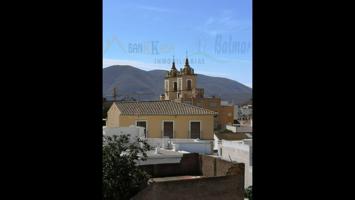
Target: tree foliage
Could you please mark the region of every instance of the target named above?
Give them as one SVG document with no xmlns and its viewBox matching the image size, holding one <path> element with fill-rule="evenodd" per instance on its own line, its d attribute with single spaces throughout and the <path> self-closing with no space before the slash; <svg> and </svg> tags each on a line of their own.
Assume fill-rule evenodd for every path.
<svg viewBox="0 0 355 200">
<path fill-rule="evenodd" d="M 115 136 L 104 136 L 103 153 L 103 191 L 105 200 L 115 200 L 119 199 L 122 200 L 129 199 L 139 191 L 146 186 L 149 176 L 146 172 L 139 168 L 136 163 L 140 160 L 146 160 L 147 155 L 146 152 L 152 149 L 146 141 L 136 137 L 132 143 L 129 135 L 122 135 L 118 136 L 114 135 Z"/>
<path fill-rule="evenodd" d="M 244 194 L 245 198 L 248 198 L 248 200 L 252 200 L 252 186 L 248 186 L 250 187 L 246 188 Z"/>
</svg>

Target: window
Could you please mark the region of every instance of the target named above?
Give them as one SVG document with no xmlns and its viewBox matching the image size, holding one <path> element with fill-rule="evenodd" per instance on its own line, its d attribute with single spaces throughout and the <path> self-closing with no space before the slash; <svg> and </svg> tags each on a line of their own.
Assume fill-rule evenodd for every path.
<svg viewBox="0 0 355 200">
<path fill-rule="evenodd" d="M 147 136 L 147 129 L 146 131 L 147 127 L 147 122 L 145 121 L 137 121 L 136 124 L 136 126 L 143 127 L 144 129 L 144 134 L 146 138 Z"/>
<path fill-rule="evenodd" d="M 191 80 L 187 80 L 187 90 L 191 90 L 192 88 L 191 84 Z"/>
<path fill-rule="evenodd" d="M 216 107 L 218 105 L 214 102 L 211 102 L 210 105 L 210 107 Z"/>
<path fill-rule="evenodd" d="M 174 88 L 173 89 L 175 93 L 177 90 L 177 82 L 174 82 Z"/>
<path fill-rule="evenodd" d="M 173 121 L 163 121 L 163 137 L 165 136 L 171 138 L 173 138 L 174 134 L 173 131 L 174 133 L 174 126 Z"/>
<path fill-rule="evenodd" d="M 194 139 L 200 138 L 201 130 L 201 126 L 199 121 L 193 121 L 191 122 L 190 123 L 190 136 L 193 140 Z"/>
</svg>

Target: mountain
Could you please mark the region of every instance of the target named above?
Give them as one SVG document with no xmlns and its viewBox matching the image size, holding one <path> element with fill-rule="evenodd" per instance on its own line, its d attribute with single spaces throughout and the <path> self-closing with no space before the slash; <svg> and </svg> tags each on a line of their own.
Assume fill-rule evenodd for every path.
<svg viewBox="0 0 355 200">
<path fill-rule="evenodd" d="M 146 71 L 127 65 L 114 65 L 103 69 L 103 96 L 108 99 L 112 99 L 113 88 L 116 87 L 117 91 L 117 99 L 132 97 L 139 100 L 158 100 L 160 95 L 163 93 L 164 79 L 167 72 L 166 70 L 156 70 Z M 236 81 L 226 78 L 214 77 L 198 74 L 197 79 L 197 88 L 204 88 L 206 98 L 214 95 L 220 97 L 225 101 L 233 102 L 236 104 L 241 104 L 248 101 L 252 98 L 252 89 Z"/>
</svg>

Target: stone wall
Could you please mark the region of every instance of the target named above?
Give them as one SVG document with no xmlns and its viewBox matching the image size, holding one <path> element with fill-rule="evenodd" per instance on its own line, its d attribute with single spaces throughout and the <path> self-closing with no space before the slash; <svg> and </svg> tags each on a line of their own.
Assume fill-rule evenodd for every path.
<svg viewBox="0 0 355 200">
<path fill-rule="evenodd" d="M 200 165 L 199 158 L 199 154 L 195 153 L 192 153 L 188 154 L 184 154 L 180 162 L 181 163 L 173 164 L 167 164 L 151 165 L 147 165 L 139 166 L 143 169 L 153 177 L 153 178 L 158 177 L 176 176 L 189 175 L 201 175 Z"/>
<path fill-rule="evenodd" d="M 241 163 L 245 163 L 245 188 L 252 185 L 252 162 L 251 164 L 252 158 L 252 141 L 253 140 L 249 139 L 248 140 L 238 141 L 230 141 L 222 140 L 221 149 L 222 155 L 222 159 L 229 161 L 230 160 Z"/>
<path fill-rule="evenodd" d="M 243 179 L 239 176 L 224 176 L 220 177 L 213 177 L 194 179 L 190 179 L 174 181 L 158 182 L 154 183 L 150 185 L 131 199 L 133 200 L 173 200 L 177 199 L 182 200 L 213 200 L 217 199 L 230 200 L 244 200 L 242 183 Z"/>
<path fill-rule="evenodd" d="M 208 177 L 212 177 L 216 176 L 216 158 L 209 156 L 200 156 L 201 162 L 201 174 L 204 176 Z"/>
<path fill-rule="evenodd" d="M 244 167 L 245 169 L 244 163 L 234 163 L 220 159 L 215 157 L 203 155 L 200 155 L 201 163 L 201 172 L 202 176 L 211 177 L 217 176 L 234 175 L 243 176 L 244 179 L 244 174 L 241 173 L 242 172 L 244 173 Z"/>
<path fill-rule="evenodd" d="M 216 159 L 216 176 L 236 175 L 243 177 L 243 184 L 244 186 L 244 167 L 245 169 L 244 163 L 234 163 L 227 161 L 219 159 Z"/>
<path fill-rule="evenodd" d="M 200 178 L 169 181 L 155 182 L 151 184 L 131 199 L 136 200 L 170 200 L 174 199 L 185 200 L 185 199 L 208 200 L 223 199 L 244 200 L 244 163 L 234 163 L 210 156 L 194 154 L 184 154 L 180 164 L 143 166 L 147 171 L 155 177 L 179 176 L 188 175 L 195 175 L 204 176 Z"/>
</svg>

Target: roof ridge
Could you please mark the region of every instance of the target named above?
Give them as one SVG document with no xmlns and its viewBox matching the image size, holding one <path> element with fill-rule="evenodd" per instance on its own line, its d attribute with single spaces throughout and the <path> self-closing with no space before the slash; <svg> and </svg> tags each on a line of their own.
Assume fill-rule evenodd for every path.
<svg viewBox="0 0 355 200">
<path fill-rule="evenodd" d="M 200 109 L 207 110 L 214 112 L 215 112 L 215 111 L 205 108 L 204 108 L 190 104 L 186 103 L 180 103 L 183 104 L 193 107 Z M 178 103 L 177 101 L 176 103 Z"/>
<path fill-rule="evenodd" d="M 162 101 L 158 100 L 157 101 L 131 101 L 115 102 L 123 114 L 134 115 L 134 114 L 145 115 L 154 115 L 158 114 L 165 115 L 211 115 L 217 114 L 217 112 L 204 108 L 185 103 L 182 103 L 170 100 L 166 100 Z"/>
<path fill-rule="evenodd" d="M 122 103 L 131 103 L 133 102 L 138 103 L 136 102 L 140 103 L 143 102 L 141 103 L 150 102 L 174 102 L 171 100 L 146 100 L 142 101 L 117 101 L 115 102 Z M 176 103 L 178 103 L 177 101 Z"/>
</svg>

